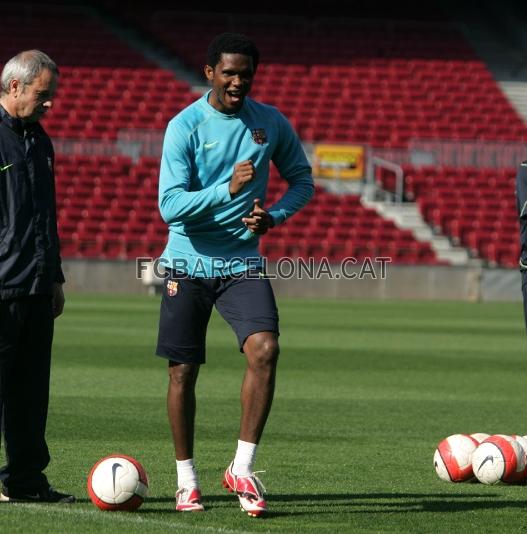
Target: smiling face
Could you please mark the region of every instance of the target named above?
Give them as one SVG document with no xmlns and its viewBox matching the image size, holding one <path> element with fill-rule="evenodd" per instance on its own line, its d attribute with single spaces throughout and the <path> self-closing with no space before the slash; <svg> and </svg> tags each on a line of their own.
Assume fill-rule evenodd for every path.
<svg viewBox="0 0 527 534">
<path fill-rule="evenodd" d="M 10 107 L 7 111 L 13 116 L 24 120 L 28 122 L 36 122 L 52 107 L 52 103 L 57 86 L 57 76 L 50 70 L 45 68 L 33 80 L 30 84 L 24 84 L 15 79 L 11 81 L 8 95 Z"/>
<path fill-rule="evenodd" d="M 214 68 L 208 64 L 205 68 L 205 74 L 212 87 L 212 91 L 209 97 L 209 104 L 218 111 L 227 114 L 233 114 L 238 112 L 242 107 L 245 98 L 250 91 L 255 73 L 252 56 L 235 53 L 223 53 L 219 61 Z"/>
</svg>

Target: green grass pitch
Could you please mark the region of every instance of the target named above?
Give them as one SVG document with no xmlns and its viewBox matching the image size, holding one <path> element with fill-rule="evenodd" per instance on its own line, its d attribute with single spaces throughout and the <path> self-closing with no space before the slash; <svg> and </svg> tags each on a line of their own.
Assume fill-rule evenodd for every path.
<svg viewBox="0 0 527 534">
<path fill-rule="evenodd" d="M 526 342 L 520 303 L 483 304 L 479 303 L 280 300 L 281 353 L 275 402 L 258 454 L 256 469 L 267 471 L 260 476 L 268 489 L 269 518 L 252 519 L 241 512 L 235 499 L 220 486 L 221 475 L 234 453 L 238 430 L 239 390 L 245 361 L 237 352 L 234 334 L 215 312 L 208 334 L 208 363 L 202 368 L 198 386 L 196 457 L 207 511 L 202 514 L 178 514 L 174 512 L 175 464 L 165 409 L 166 361 L 154 357 L 159 303 L 158 297 L 68 295 L 65 314 L 56 324 L 48 437 L 52 461 L 46 473 L 57 489 L 74 491 L 80 501 L 73 505 L 0 504 L 0 531 L 12 533 L 167 532 L 239 533 L 243 532 L 310 533 L 371 532 L 521 532 L 526 526 L 527 486 L 488 486 L 473 483 L 453 484 L 441 481 L 434 472 L 432 459 L 437 442 L 453 433 L 474 432 L 527 434 L 526 399 Z M 146 468 L 150 481 L 149 498 L 136 513 L 99 512 L 87 498 L 86 475 L 100 457 L 119 452 L 135 456 Z"/>
</svg>

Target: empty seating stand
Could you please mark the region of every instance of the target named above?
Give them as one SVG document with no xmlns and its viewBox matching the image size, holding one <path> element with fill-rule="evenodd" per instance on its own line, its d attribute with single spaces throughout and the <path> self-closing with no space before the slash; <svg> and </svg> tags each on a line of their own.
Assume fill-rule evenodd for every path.
<svg viewBox="0 0 527 534">
<path fill-rule="evenodd" d="M 126 157 L 58 157 L 56 161 L 59 226 L 64 256 L 82 258 L 133 259 L 138 256 L 158 257 L 165 246 L 167 235 L 167 227 L 160 217 L 157 204 L 157 191 L 159 160 L 155 158 L 143 158 L 135 165 Z M 314 200 L 304 209 L 284 224 L 277 227 L 262 238 L 262 252 L 272 262 L 284 257 L 311 257 L 320 262 L 323 258 L 336 263 L 346 257 L 353 257 L 359 261 L 366 258 L 389 257 L 393 263 L 438 263 L 435 254 L 428 244 L 416 241 L 410 232 L 399 229 L 372 210 L 362 206 L 358 196 L 330 194 L 318 187 Z M 287 184 L 273 167 L 266 206 L 270 205 L 286 191 Z"/>
<path fill-rule="evenodd" d="M 310 142 L 325 141 L 365 143 L 378 147 L 406 147 L 411 139 L 442 139 L 527 140 L 527 129 L 498 86 L 484 63 L 479 59 L 459 32 L 445 20 L 442 24 L 426 20 L 400 20 L 408 12 L 387 13 L 388 20 L 381 19 L 383 10 L 368 20 L 359 20 L 363 6 L 354 6 L 354 17 L 291 16 L 221 13 L 185 13 L 173 8 L 170 3 L 161 3 L 156 10 L 141 11 L 129 20 L 167 47 L 199 74 L 205 62 L 203 44 L 225 28 L 246 33 L 255 40 L 261 51 L 261 61 L 253 88 L 253 97 L 279 107 L 288 117 L 304 140 Z M 416 8 L 411 12 L 416 16 L 421 12 Z M 339 6 L 339 12 L 345 13 L 345 6 Z M 112 0 L 106 4 L 117 6 Z"/>
<path fill-rule="evenodd" d="M 201 74 L 204 61 L 204 43 L 226 28 L 247 33 L 257 41 L 263 55 L 252 94 L 258 99 L 279 106 L 305 141 L 357 142 L 376 147 L 405 148 L 412 139 L 450 139 L 527 140 L 527 130 L 486 69 L 458 32 L 446 23 L 437 25 L 438 17 L 416 16 L 411 24 L 404 20 L 408 13 L 400 7 L 387 13 L 390 20 L 375 19 L 375 1 L 354 8 L 353 16 L 364 15 L 367 21 L 323 16 L 306 8 L 304 16 L 206 13 L 181 13 L 167 0 L 123 13 L 117 0 L 102 0 L 98 3 L 128 24 L 133 24 Z M 23 48 L 42 47 L 60 64 L 60 83 L 53 111 L 44 119 L 44 126 L 55 139 L 114 142 L 122 128 L 163 132 L 169 119 L 198 96 L 189 85 L 162 69 L 114 35 L 105 24 L 81 7 L 71 7 L 66 3 L 49 5 L 14 3 L 3 10 L 5 31 L 0 38 L 6 58 Z M 135 163 L 124 157 L 57 157 L 57 190 L 64 257 L 132 258 L 137 255 L 159 255 L 166 240 L 166 226 L 160 219 L 157 207 L 158 159 L 143 158 Z M 307 208 L 262 238 L 262 252 L 275 259 L 284 256 L 307 256 L 338 261 L 345 257 L 390 256 L 397 263 L 437 263 L 437 258 L 429 247 L 361 205 L 358 197 L 333 195 L 320 189 Z M 469 230 L 465 216 L 447 217 L 445 213 L 456 213 L 461 203 L 453 204 L 446 189 L 439 195 L 445 204 L 431 208 L 433 199 L 422 194 L 416 181 L 414 194 L 433 223 L 478 254 L 497 264 L 510 264 L 514 254 L 502 237 L 514 227 L 500 221 L 493 225 L 473 222 Z M 273 170 L 267 206 L 282 192 L 286 185 Z M 479 205 L 497 209 L 496 199 L 478 194 Z M 462 205 L 473 211 L 474 205 L 466 202 Z"/>
<path fill-rule="evenodd" d="M 467 248 L 474 257 L 479 257 L 485 260 L 492 266 L 517 267 L 519 255 L 519 230 L 517 218 L 515 194 L 515 169 L 448 168 L 439 170 L 427 167 L 418 169 L 406 168 L 406 178 L 407 194 L 411 195 L 417 202 L 426 221 L 440 232 L 451 237 L 454 243 L 459 244 Z"/>
<path fill-rule="evenodd" d="M 145 157 L 135 166 L 128 157 L 72 157 L 66 158 L 58 156 L 56 163 L 57 184 L 58 221 L 62 244 L 62 253 L 65 257 L 121 259 L 134 258 L 138 256 L 158 257 L 166 243 L 167 227 L 160 217 L 157 205 L 157 181 L 159 160 Z"/>
</svg>

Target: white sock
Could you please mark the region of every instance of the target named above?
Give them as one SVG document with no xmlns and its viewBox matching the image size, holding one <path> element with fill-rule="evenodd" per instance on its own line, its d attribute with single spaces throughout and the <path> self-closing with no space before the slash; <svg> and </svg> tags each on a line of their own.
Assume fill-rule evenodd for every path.
<svg viewBox="0 0 527 534">
<path fill-rule="evenodd" d="M 250 476 L 253 472 L 253 466 L 256 454 L 257 444 L 246 442 L 238 439 L 238 445 L 232 468 L 233 474 L 240 476 Z"/>
<path fill-rule="evenodd" d="M 192 488 L 194 487 L 199 488 L 199 482 L 193 459 L 193 458 L 181 461 L 176 460 L 177 470 L 177 474 L 178 488 L 180 489 L 184 487 L 187 488 Z"/>
</svg>

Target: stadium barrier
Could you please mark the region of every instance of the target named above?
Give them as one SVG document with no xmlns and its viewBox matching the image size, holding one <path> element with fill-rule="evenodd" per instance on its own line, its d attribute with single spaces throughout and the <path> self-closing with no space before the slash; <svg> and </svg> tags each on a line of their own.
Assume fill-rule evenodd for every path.
<svg viewBox="0 0 527 534">
<path fill-rule="evenodd" d="M 362 165 L 373 158 L 399 165 L 410 165 L 417 167 L 434 165 L 440 167 L 446 166 L 453 167 L 498 168 L 515 167 L 525 159 L 525 144 L 521 142 L 464 140 L 414 139 L 409 141 L 408 148 L 385 148 L 364 146 L 360 147 L 355 144 L 332 144 L 327 146 L 349 146 L 355 150 L 364 148 Z M 103 156 L 122 155 L 131 157 L 134 163 L 142 157 L 161 157 L 164 131 L 160 130 L 132 129 L 119 129 L 115 141 L 106 140 L 53 138 L 56 154 L 75 156 Z M 304 149 L 315 170 L 321 165 L 316 156 L 317 144 L 304 143 Z M 336 161 L 334 165 L 333 173 L 327 176 L 339 178 L 342 173 L 342 162 Z M 331 162 L 325 162 L 325 168 L 331 167 Z M 356 178 L 361 178 L 358 174 Z"/>
<path fill-rule="evenodd" d="M 68 156 L 129 156 L 135 164 L 142 157 L 161 157 L 164 135 L 164 131 L 160 130 L 120 129 L 117 133 L 117 137 L 115 141 L 108 140 L 90 139 L 53 138 L 54 149 L 56 154 Z"/>
<path fill-rule="evenodd" d="M 510 141 L 455 140 L 427 139 L 411 139 L 407 148 L 375 148 L 370 151 L 372 156 L 384 159 L 400 165 L 410 165 L 414 167 L 432 166 L 441 167 L 453 167 L 464 168 L 468 167 L 481 168 L 516 168 L 520 162 L 526 158 L 525 143 Z"/>
<path fill-rule="evenodd" d="M 383 277 L 380 263 L 373 261 L 366 270 L 364 262 L 346 266 L 347 277 L 330 277 L 324 269 L 311 276 L 305 272 L 291 274 L 287 266 L 281 265 L 282 273 L 277 273 L 277 263 L 270 263 L 267 270 L 278 297 L 342 299 L 376 299 L 493 301 L 521 301 L 521 277 L 519 271 L 512 269 L 489 269 L 476 266 L 461 267 L 445 266 L 410 266 L 386 264 Z M 137 276 L 137 265 L 136 261 L 102 260 L 65 260 L 63 264 L 66 279 L 65 292 L 154 294 L 158 292 L 159 281 L 147 277 L 143 279 Z M 339 273 L 340 266 L 332 266 L 333 273 Z"/>
</svg>

